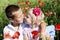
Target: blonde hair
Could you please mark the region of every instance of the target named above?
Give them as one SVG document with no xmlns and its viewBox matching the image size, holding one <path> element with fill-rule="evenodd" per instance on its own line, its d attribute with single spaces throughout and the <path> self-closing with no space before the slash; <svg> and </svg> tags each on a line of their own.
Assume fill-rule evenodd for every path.
<svg viewBox="0 0 60 40">
<path fill-rule="evenodd" d="M 41 11 L 40 15 L 37 17 L 38 21 L 37 19 L 37 25 L 40 25 L 41 22 L 44 21 L 44 13 Z M 36 17 L 33 13 L 33 9 L 35 8 L 32 8 L 28 10 L 28 14 L 30 14 L 33 20 L 33 24 L 36 22 Z"/>
</svg>

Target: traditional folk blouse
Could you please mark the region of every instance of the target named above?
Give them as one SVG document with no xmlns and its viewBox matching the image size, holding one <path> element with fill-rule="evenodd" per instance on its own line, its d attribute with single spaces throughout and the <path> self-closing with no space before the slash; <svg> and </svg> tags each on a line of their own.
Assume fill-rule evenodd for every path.
<svg viewBox="0 0 60 40">
<path fill-rule="evenodd" d="M 34 40 L 39 40 L 39 37 L 37 36 L 40 30 L 40 28 L 39 27 L 31 28 L 32 27 L 28 24 L 24 24 L 24 34 L 28 36 L 29 40 L 36 39 Z M 52 39 L 53 40 L 54 40 L 55 33 L 55 29 L 54 25 L 49 25 L 51 26 L 47 26 L 45 32 L 42 33 L 45 35 L 47 31 L 48 35 L 50 35 Z"/>
<path fill-rule="evenodd" d="M 7 27 L 6 25 L 3 31 L 4 37 L 4 39 L 2 40 L 23 40 L 23 33 L 22 26 L 20 25 L 18 30 L 17 30 L 10 24 L 9 23 Z"/>
</svg>

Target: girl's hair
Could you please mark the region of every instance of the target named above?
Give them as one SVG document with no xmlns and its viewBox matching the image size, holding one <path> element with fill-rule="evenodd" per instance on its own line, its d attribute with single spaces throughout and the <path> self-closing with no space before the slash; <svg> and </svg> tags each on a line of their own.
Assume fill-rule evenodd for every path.
<svg viewBox="0 0 60 40">
<path fill-rule="evenodd" d="M 37 17 L 38 21 L 37 19 L 37 25 L 40 25 L 41 22 L 44 21 L 44 13 L 41 11 L 39 16 Z M 35 19 L 36 21 L 36 17 L 33 13 L 33 9 L 35 8 L 32 8 L 28 10 L 28 14 L 30 14 L 33 20 L 32 19 L 33 23 L 33 24 L 36 23 Z"/>
</svg>

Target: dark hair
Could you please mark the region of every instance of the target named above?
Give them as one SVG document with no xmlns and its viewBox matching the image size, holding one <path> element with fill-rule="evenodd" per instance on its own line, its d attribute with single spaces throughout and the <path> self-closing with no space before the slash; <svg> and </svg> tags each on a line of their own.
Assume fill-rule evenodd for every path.
<svg viewBox="0 0 60 40">
<path fill-rule="evenodd" d="M 19 6 L 15 5 L 8 5 L 5 10 L 6 15 L 8 19 L 11 18 L 13 19 L 14 17 L 14 15 L 12 15 L 12 12 L 14 12 L 18 10 L 19 8 Z"/>
</svg>

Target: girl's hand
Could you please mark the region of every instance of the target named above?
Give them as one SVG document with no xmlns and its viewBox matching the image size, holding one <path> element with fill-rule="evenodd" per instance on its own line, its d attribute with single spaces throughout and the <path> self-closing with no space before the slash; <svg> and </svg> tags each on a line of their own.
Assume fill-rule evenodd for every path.
<svg viewBox="0 0 60 40">
<path fill-rule="evenodd" d="M 28 36 L 26 35 L 24 35 L 23 38 L 25 40 L 29 40 Z"/>
</svg>

